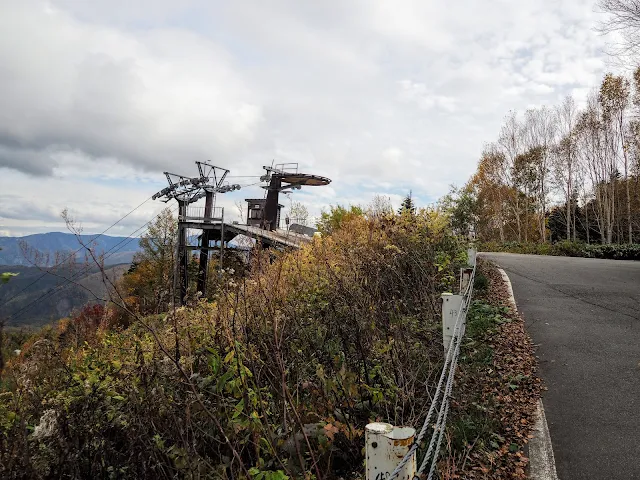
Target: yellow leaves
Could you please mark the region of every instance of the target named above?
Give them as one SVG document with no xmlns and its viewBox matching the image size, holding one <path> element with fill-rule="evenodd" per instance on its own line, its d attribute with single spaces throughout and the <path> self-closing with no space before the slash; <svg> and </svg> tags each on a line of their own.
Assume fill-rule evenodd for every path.
<svg viewBox="0 0 640 480">
<path fill-rule="evenodd" d="M 235 350 L 230 350 L 227 354 L 224 359 L 224 363 L 231 363 L 231 362 L 235 356 Z"/>
<path fill-rule="evenodd" d="M 384 246 L 384 250 L 387 251 L 398 254 L 402 254 L 403 253 L 402 250 L 395 245 L 391 244 Z"/>
</svg>

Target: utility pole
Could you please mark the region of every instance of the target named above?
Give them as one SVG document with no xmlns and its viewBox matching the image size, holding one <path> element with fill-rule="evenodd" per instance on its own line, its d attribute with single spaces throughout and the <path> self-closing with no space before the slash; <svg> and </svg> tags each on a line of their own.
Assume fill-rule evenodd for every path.
<svg viewBox="0 0 640 480">
<path fill-rule="evenodd" d="M 276 174 L 272 174 L 267 189 L 267 195 L 265 204 L 264 229 L 267 230 L 273 231 L 277 229 L 277 222 L 279 198 L 279 193 L 282 187 L 282 181 L 280 176 Z"/>
<path fill-rule="evenodd" d="M 173 199 L 178 202 L 178 242 L 176 256 L 175 276 L 174 285 L 174 299 L 180 304 L 184 304 L 188 291 L 188 268 L 189 256 L 187 250 L 187 231 L 188 225 L 186 221 L 188 216 L 188 206 L 202 197 L 203 182 L 201 178 L 195 178 L 168 172 L 164 172 L 169 185 L 151 197 L 155 200 L 161 197 L 165 203 Z"/>
<path fill-rule="evenodd" d="M 189 257 L 188 250 L 200 249 L 199 269 L 197 279 L 197 290 L 205 297 L 210 256 L 211 241 L 215 241 L 219 232 L 220 251 L 219 268 L 223 268 L 224 253 L 226 238 L 224 219 L 224 209 L 215 205 L 216 194 L 239 190 L 241 186 L 236 184 L 230 185 L 224 182 L 229 170 L 204 162 L 196 161 L 200 177 L 189 177 L 164 171 L 169 185 L 152 196 L 154 200 L 161 197 L 165 203 L 173 199 L 178 202 L 178 243 L 176 255 L 176 265 L 174 291 L 178 291 L 176 301 L 183 306 L 187 298 L 189 283 L 188 273 Z M 298 164 L 281 164 L 274 167 L 264 167 L 268 174 L 261 176 L 261 181 L 269 182 L 264 188 L 268 189 L 263 222 L 263 228 L 272 231 L 277 229 L 278 221 L 278 193 L 299 189 L 303 186 L 316 186 L 329 184 L 331 180 L 325 177 L 298 173 Z M 200 245 L 196 247 L 188 245 L 188 229 L 202 230 Z M 188 207 L 193 203 L 205 197 L 204 210 Z"/>
</svg>

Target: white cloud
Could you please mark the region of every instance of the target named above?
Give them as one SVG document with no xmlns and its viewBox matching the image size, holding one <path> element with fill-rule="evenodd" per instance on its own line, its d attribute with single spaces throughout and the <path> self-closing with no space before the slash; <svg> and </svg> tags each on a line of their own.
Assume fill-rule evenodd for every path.
<svg viewBox="0 0 640 480">
<path fill-rule="evenodd" d="M 463 184 L 474 169 L 483 144 L 494 138 L 506 111 L 554 102 L 571 91 L 581 95 L 598 82 L 606 65 L 602 39 L 592 29 L 597 17 L 590 0 L 524 2 L 418 1 L 293 2 L 154 1 L 8 0 L 0 3 L 0 168 L 3 181 L 0 211 L 18 210 L 26 204 L 41 221 L 0 218 L 2 230 L 21 231 L 59 226 L 50 214 L 66 206 L 77 208 L 79 217 L 93 220 L 86 228 L 100 229 L 163 186 L 162 170 L 191 173 L 194 161 L 209 159 L 239 175 L 260 175 L 262 165 L 296 160 L 303 170 L 333 178 L 332 186 L 296 192 L 316 213 L 327 203 L 367 203 L 374 191 L 401 197 L 410 189 L 426 204 L 446 192 L 450 183 Z M 257 185 L 220 199 L 232 212 L 235 200 L 263 194 Z M 140 222 L 162 205 L 156 204 L 132 218 Z"/>
<path fill-rule="evenodd" d="M 416 103 L 420 108 L 427 110 L 434 108 L 438 108 L 448 112 L 453 112 L 456 108 L 456 100 L 452 97 L 444 95 L 437 95 L 430 91 L 426 84 L 417 82 L 413 82 L 409 80 L 403 80 L 399 82 L 401 89 L 400 98 L 405 101 Z"/>
<path fill-rule="evenodd" d="M 225 51 L 200 36 L 177 30 L 152 31 L 137 35 L 107 27 L 82 24 L 59 10 L 45 10 L 38 2 L 4 2 L 0 9 L 0 33 L 4 47 L 0 49 L 0 60 L 4 68 L 0 77 L 0 90 L 5 92 L 0 120 L 0 135 L 17 145 L 42 154 L 53 148 L 79 150 L 96 159 L 114 157 L 147 170 L 179 166 L 185 158 L 204 158 L 218 156 L 229 162 L 253 142 L 261 117 L 261 110 L 240 76 L 236 74 Z"/>
</svg>

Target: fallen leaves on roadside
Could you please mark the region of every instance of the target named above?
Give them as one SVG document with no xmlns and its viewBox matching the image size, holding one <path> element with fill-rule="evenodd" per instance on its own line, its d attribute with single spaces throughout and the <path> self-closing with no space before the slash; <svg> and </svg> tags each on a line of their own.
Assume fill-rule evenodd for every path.
<svg viewBox="0 0 640 480">
<path fill-rule="evenodd" d="M 534 415 L 542 387 L 541 381 L 536 374 L 537 364 L 533 345 L 524 327 L 524 321 L 512 306 L 508 289 L 497 267 L 480 259 L 477 272 L 489 278 L 488 290 L 473 297 L 501 310 L 501 315 L 507 320 L 488 330 L 482 337 L 483 346 L 491 348 L 492 359 L 484 365 L 473 359 L 479 348 L 475 345 L 462 353 L 472 360 L 461 362 L 457 373 L 448 432 L 449 453 L 440 463 L 441 478 L 486 479 L 525 479 L 528 460 L 522 450 L 531 437 L 530 432 L 534 422 Z M 460 454 L 461 433 L 473 432 L 477 438 L 463 438 L 467 442 L 465 455 Z M 486 422 L 480 427 L 476 424 L 480 421 Z"/>
</svg>

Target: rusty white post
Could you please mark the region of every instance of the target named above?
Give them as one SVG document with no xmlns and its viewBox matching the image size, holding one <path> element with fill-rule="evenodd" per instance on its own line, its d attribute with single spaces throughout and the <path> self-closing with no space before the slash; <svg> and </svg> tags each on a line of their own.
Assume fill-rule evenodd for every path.
<svg viewBox="0 0 640 480">
<path fill-rule="evenodd" d="M 462 295 L 455 295 L 451 293 L 444 293 L 441 295 L 442 301 L 442 314 L 443 336 L 443 343 L 445 355 L 448 350 L 453 336 L 456 322 L 460 308 L 461 308 L 463 297 Z"/>
<path fill-rule="evenodd" d="M 408 452 L 413 442 L 415 434 L 415 429 L 408 427 L 395 427 L 387 423 L 376 423 L 369 423 L 365 428 L 366 472 L 366 480 L 386 480 L 395 469 Z M 414 451 L 409 460 L 400 471 L 396 478 L 400 480 L 413 480 L 416 473 L 416 461 Z"/>
<path fill-rule="evenodd" d="M 473 268 L 466 268 L 462 267 L 460 273 L 460 293 L 463 295 L 466 290 L 469 284 L 473 270 Z"/>
<path fill-rule="evenodd" d="M 476 261 L 477 251 L 475 247 L 470 247 L 467 249 L 468 261 L 468 265 L 472 266 L 476 266 Z"/>
</svg>

